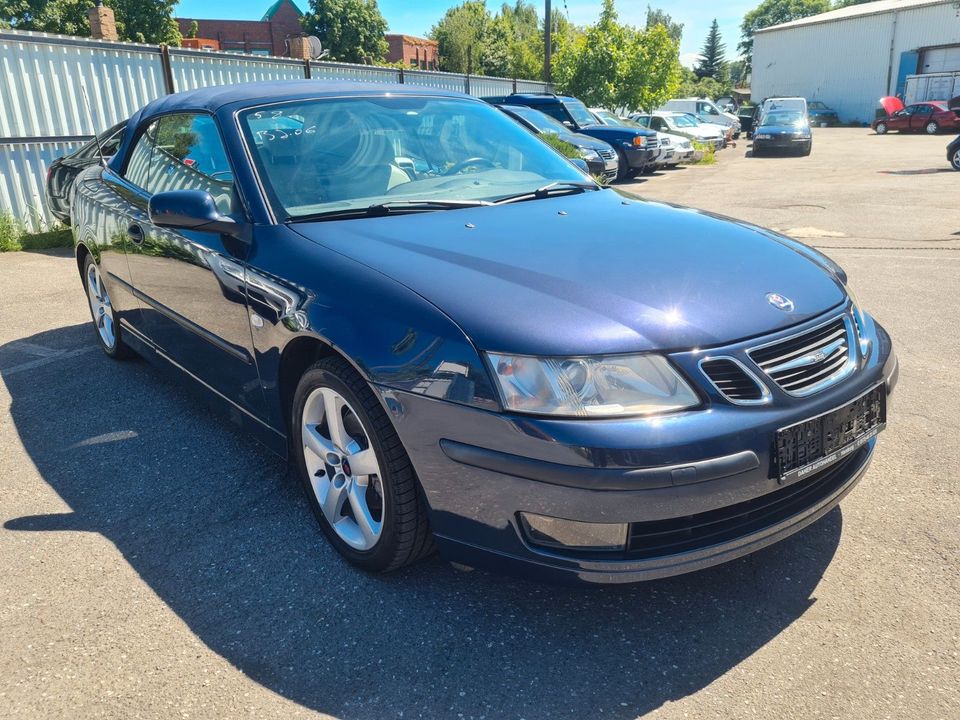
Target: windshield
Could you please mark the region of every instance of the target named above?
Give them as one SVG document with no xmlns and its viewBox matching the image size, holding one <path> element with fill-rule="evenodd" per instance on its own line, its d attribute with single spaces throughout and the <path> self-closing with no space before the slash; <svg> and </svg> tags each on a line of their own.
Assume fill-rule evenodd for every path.
<svg viewBox="0 0 960 720">
<path fill-rule="evenodd" d="M 523 106 L 509 106 L 508 109 L 514 115 L 521 117 L 532 125 L 537 131 L 543 133 L 560 134 L 567 135 L 572 131 L 559 121 L 535 109 Z"/>
<path fill-rule="evenodd" d="M 568 99 L 563 101 L 565 107 L 578 125 L 583 126 L 596 125 L 597 121 L 581 101 Z"/>
<path fill-rule="evenodd" d="M 584 183 L 584 177 L 577 168 L 518 124 L 487 103 L 459 99 L 386 96 L 297 101 L 240 112 L 240 124 L 252 153 L 255 165 L 277 215 L 289 219 L 395 202 L 465 203 L 491 201 L 533 191 L 553 183 Z"/>
<path fill-rule="evenodd" d="M 826 109 L 825 104 L 819 101 L 813 101 L 808 103 L 808 107 L 814 109 Z"/>
<path fill-rule="evenodd" d="M 790 125 L 801 124 L 804 120 L 804 116 L 802 112 L 796 111 L 771 111 L 764 117 L 763 125 Z"/>
<path fill-rule="evenodd" d="M 643 125 L 632 120 L 621 118 L 610 111 L 602 110 L 598 110 L 593 113 L 605 124 L 610 126 L 623 127 L 634 129 L 645 129 Z"/>
<path fill-rule="evenodd" d="M 682 127 L 687 128 L 696 127 L 700 124 L 691 116 L 683 114 L 685 115 L 679 115 L 671 116 L 670 118 L 677 127 Z"/>
</svg>

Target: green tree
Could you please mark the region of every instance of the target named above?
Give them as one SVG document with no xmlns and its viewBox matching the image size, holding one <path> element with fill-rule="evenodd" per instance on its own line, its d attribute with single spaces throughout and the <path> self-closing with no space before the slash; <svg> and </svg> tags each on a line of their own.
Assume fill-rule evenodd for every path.
<svg viewBox="0 0 960 720">
<path fill-rule="evenodd" d="M 761 4 L 746 14 L 741 25 L 741 39 L 738 48 L 746 60 L 748 68 L 752 66 L 753 37 L 756 31 L 764 28 L 821 13 L 831 10 L 831 0 L 763 0 Z"/>
<path fill-rule="evenodd" d="M 714 19 L 702 50 L 700 60 L 694 71 L 698 78 L 710 78 L 722 82 L 726 74 L 725 45 L 722 41 L 717 20 Z"/>
<path fill-rule="evenodd" d="M 667 13 L 662 9 L 654 8 L 648 5 L 647 9 L 646 28 L 651 29 L 657 25 L 663 25 L 668 31 L 670 36 L 678 45 L 682 39 L 684 24 L 673 21 L 672 16 Z"/>
<path fill-rule="evenodd" d="M 468 71 L 468 54 L 472 53 L 473 61 L 473 71 L 479 74 L 482 70 L 482 60 L 485 54 L 484 46 L 493 19 L 487 9 L 484 0 L 468 0 L 460 5 L 449 9 L 436 25 L 430 30 L 429 37 L 438 42 L 439 62 L 441 71 L 464 73 Z"/>
<path fill-rule="evenodd" d="M 190 26 L 187 37 L 193 39 L 197 39 L 199 32 L 199 24 L 197 20 L 193 20 Z"/>
<path fill-rule="evenodd" d="M 679 50 L 667 27 L 658 23 L 649 29 L 641 30 L 619 23 L 613 0 L 604 0 L 599 21 L 580 34 L 575 34 L 562 44 L 557 53 L 554 72 L 556 82 L 561 91 L 574 95 L 588 104 L 616 109 L 649 109 L 660 105 L 677 90 L 680 80 Z"/>
<path fill-rule="evenodd" d="M 91 0 L 13 0 L 5 2 L 0 0 L 0 16 L 13 28 L 89 37 L 90 30 L 87 12 L 95 3 Z M 173 11 L 179 0 L 105 0 L 105 4 L 114 10 L 119 38 L 122 40 L 179 45 L 182 39 L 176 22 L 173 17 Z"/>
<path fill-rule="evenodd" d="M 331 59 L 359 63 L 374 63 L 382 60 L 388 49 L 384 36 L 388 26 L 375 0 L 310 0 L 308 13 L 300 19 L 305 32 L 317 36 L 329 51 Z"/>
</svg>

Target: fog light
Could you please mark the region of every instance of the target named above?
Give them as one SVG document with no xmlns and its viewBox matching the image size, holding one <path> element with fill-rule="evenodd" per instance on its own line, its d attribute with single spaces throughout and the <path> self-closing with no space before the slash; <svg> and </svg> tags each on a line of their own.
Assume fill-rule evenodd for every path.
<svg viewBox="0 0 960 720">
<path fill-rule="evenodd" d="M 519 513 L 524 533 L 531 544 L 545 548 L 604 551 L 624 551 L 626 546 L 628 527 L 627 523 L 591 523 L 561 519 L 528 513 Z"/>
</svg>

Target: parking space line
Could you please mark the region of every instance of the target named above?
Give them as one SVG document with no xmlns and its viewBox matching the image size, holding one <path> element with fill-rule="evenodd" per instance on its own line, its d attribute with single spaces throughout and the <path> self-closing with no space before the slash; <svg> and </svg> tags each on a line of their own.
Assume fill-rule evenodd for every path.
<svg viewBox="0 0 960 720">
<path fill-rule="evenodd" d="M 55 355 L 43 357 L 4 369 L 0 367 L 0 374 L 4 377 L 40 367 L 51 363 L 76 357 L 83 354 L 96 350 L 96 346 L 90 346 L 68 351 L 60 351 Z"/>
</svg>

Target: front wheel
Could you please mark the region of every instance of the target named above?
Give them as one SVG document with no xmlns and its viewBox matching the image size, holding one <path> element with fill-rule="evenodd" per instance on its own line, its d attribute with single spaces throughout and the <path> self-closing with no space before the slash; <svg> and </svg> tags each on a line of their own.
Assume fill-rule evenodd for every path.
<svg viewBox="0 0 960 720">
<path fill-rule="evenodd" d="M 115 359 L 124 359 L 134 354 L 122 341 L 121 328 L 116 321 L 112 303 L 99 268 L 92 255 L 88 254 L 85 259 L 83 268 L 83 279 L 88 298 L 88 303 L 100 346 L 107 355 Z"/>
<path fill-rule="evenodd" d="M 876 125 L 875 130 L 876 134 L 881 135 L 885 135 L 888 131 L 888 127 L 886 123 L 881 122 Z"/>
<path fill-rule="evenodd" d="M 291 451 L 293 464 L 301 479 L 310 505 L 324 533 L 340 554 L 353 564 L 370 571 L 385 572 L 414 563 L 433 550 L 426 509 L 412 465 L 389 419 L 368 385 L 345 359 L 327 358 L 310 367 L 301 378 L 294 396 L 291 427 L 292 433 Z"/>
<path fill-rule="evenodd" d="M 940 130 L 939 126 L 936 121 L 931 121 L 925 126 L 925 130 L 927 134 L 932 135 L 936 135 Z"/>
<path fill-rule="evenodd" d="M 951 164 L 954 170 L 960 171 L 960 149 L 957 149 L 953 154 L 951 160 Z"/>
<path fill-rule="evenodd" d="M 618 165 L 617 174 L 615 180 L 617 181 L 621 181 L 627 178 L 630 172 L 629 163 L 626 154 L 623 150 L 617 149 L 618 161 Z"/>
</svg>

